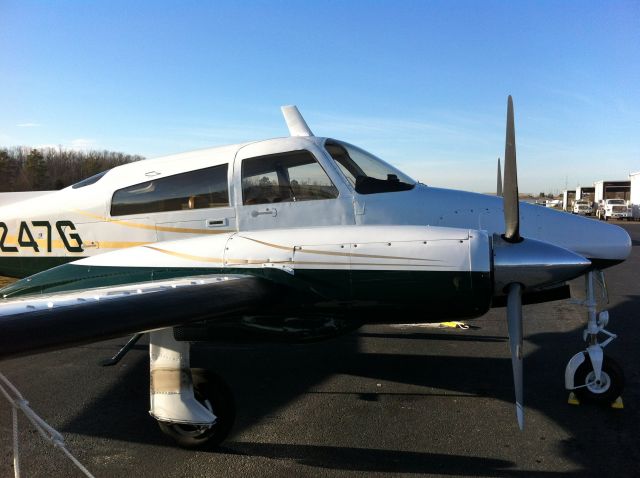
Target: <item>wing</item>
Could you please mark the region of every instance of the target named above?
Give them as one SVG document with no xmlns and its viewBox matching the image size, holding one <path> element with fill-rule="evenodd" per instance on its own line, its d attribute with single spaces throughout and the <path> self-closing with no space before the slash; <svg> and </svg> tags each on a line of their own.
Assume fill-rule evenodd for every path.
<svg viewBox="0 0 640 478">
<path fill-rule="evenodd" d="M 160 281 L 133 283 L 122 285 L 27 297 L 19 299 L 6 299 L 0 303 L 0 359 L 8 357 L 97 341 L 115 337 L 130 333 L 151 330 L 196 321 L 237 314 L 259 306 L 265 303 L 272 285 L 264 279 L 247 275 L 210 274 Z"/>
</svg>

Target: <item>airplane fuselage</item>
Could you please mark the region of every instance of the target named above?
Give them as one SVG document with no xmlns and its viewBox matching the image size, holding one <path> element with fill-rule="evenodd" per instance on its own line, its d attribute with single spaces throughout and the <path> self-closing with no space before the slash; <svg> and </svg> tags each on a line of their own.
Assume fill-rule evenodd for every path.
<svg viewBox="0 0 640 478">
<path fill-rule="evenodd" d="M 62 190 L 0 208 L 0 275 L 24 277 L 59 264 L 102 253 L 161 241 L 255 230 L 346 225 L 423 225 L 473 229 L 499 235 L 504 229 L 502 199 L 494 196 L 429 187 L 407 180 L 407 188 L 395 187 L 400 181 L 385 183 L 379 180 L 371 186 L 355 184 L 354 176 L 335 149 L 350 145 L 319 137 L 289 137 L 198 151 L 133 163 L 115 168 L 93 182 L 80 183 Z M 622 228 L 521 202 L 521 231 L 523 236 L 559 245 L 605 266 L 621 261 L 629 254 L 630 238 Z M 403 174 L 380 160 L 385 173 Z M 362 151 L 353 147 L 352 157 Z"/>
</svg>

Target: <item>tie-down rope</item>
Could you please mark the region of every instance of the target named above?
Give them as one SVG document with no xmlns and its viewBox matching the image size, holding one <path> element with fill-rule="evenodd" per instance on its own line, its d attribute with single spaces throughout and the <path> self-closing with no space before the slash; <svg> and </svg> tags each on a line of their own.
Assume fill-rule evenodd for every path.
<svg viewBox="0 0 640 478">
<path fill-rule="evenodd" d="M 67 448 L 62 435 L 47 423 L 30 408 L 28 402 L 14 385 L 1 373 L 0 374 L 0 391 L 11 404 L 12 408 L 13 436 L 13 458 L 14 474 L 15 478 L 20 478 L 20 464 L 18 432 L 18 410 L 21 410 L 27 418 L 33 425 L 43 438 L 53 444 L 53 446 L 61 450 L 74 464 L 84 475 L 90 478 L 94 478 L 92 474 L 84 467 L 80 461 L 71 454 Z"/>
</svg>

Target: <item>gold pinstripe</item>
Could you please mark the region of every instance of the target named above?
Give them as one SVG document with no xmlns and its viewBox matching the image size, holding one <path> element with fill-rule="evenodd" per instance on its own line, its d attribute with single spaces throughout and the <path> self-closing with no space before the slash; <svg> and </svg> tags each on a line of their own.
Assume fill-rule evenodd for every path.
<svg viewBox="0 0 640 478">
<path fill-rule="evenodd" d="M 307 265 L 338 266 L 374 266 L 383 267 L 387 266 L 406 267 L 421 267 L 425 264 L 382 263 L 341 263 L 331 262 L 309 261 L 272 261 L 264 259 L 227 259 L 226 264 L 223 259 L 200 256 L 178 252 L 147 245 L 146 248 L 165 254 L 183 259 L 201 262 L 205 262 L 224 263 L 228 266 L 245 265 L 254 265 L 271 263 L 272 264 Z M 445 265 L 436 265 L 430 264 L 430 266 L 437 267 L 449 267 Z"/>
<path fill-rule="evenodd" d="M 91 218 L 98 219 L 103 222 L 120 225 L 126 227 L 157 231 L 196 234 L 210 234 L 208 235 L 227 233 L 233 231 L 226 229 L 224 230 L 220 229 L 212 230 L 208 229 L 190 228 L 183 228 L 167 226 L 151 225 L 109 218 L 84 211 L 79 210 L 75 210 L 72 212 Z"/>
<path fill-rule="evenodd" d="M 441 260 L 433 259 L 407 257 L 391 256 L 364 254 L 346 252 L 339 252 L 323 251 L 303 248 L 301 252 L 312 254 L 346 257 L 357 257 L 361 258 L 384 259 L 409 260 L 418 261 L 438 262 L 442 262 Z M 263 241 L 243 236 L 238 236 L 243 238 L 266 246 L 283 250 L 292 251 L 294 247 L 290 246 L 284 246 Z"/>
<path fill-rule="evenodd" d="M 329 265 L 354 266 L 376 266 L 383 267 L 387 266 L 404 267 L 423 267 L 427 266 L 432 267 L 452 267 L 448 265 L 436 264 L 417 264 L 395 263 L 365 263 L 367 262 L 359 263 L 341 263 L 323 262 L 301 261 L 291 261 L 287 263 L 298 265 Z"/>
<path fill-rule="evenodd" d="M 188 254 L 167 250 L 152 246 L 147 245 L 142 247 L 154 250 L 161 253 L 173 256 L 184 259 L 203 262 L 208 262 L 223 263 L 224 261 L 219 258 L 213 258 Z"/>
<path fill-rule="evenodd" d="M 142 246 L 151 243 L 150 241 L 91 241 L 89 242 L 83 242 L 84 248 L 93 248 L 94 243 L 100 249 L 116 249 Z M 18 247 L 18 238 L 14 235 L 7 235 L 5 241 L 5 245 Z M 59 249 L 66 250 L 66 247 L 61 239 L 55 239 L 51 241 L 51 249 Z M 47 249 L 47 240 L 40 238 L 34 239 L 40 248 Z"/>
</svg>

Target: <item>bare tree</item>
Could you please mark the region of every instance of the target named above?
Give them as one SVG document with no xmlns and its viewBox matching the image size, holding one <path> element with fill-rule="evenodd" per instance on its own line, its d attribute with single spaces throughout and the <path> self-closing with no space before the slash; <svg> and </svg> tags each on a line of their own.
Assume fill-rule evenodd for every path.
<svg viewBox="0 0 640 478">
<path fill-rule="evenodd" d="M 80 151 L 66 150 L 61 147 L 57 148 L 41 148 L 16 147 L 0 149 L 0 191 L 58 190 L 98 173 L 129 162 L 141 160 L 143 156 L 107 151 Z"/>
</svg>

